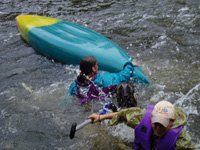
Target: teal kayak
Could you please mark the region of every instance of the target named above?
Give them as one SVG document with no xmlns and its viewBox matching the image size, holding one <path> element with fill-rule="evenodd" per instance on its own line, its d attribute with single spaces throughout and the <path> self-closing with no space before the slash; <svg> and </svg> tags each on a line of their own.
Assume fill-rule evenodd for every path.
<svg viewBox="0 0 200 150">
<path fill-rule="evenodd" d="M 122 70 L 125 63 L 129 60 L 131 60 L 130 56 L 123 50 L 118 46 L 110 40 L 103 36 L 91 30 L 73 23 L 72 23 L 58 19 L 40 16 L 24 15 L 16 16 L 16 20 L 19 31 L 23 39 L 28 43 L 35 49 L 41 53 L 49 57 L 61 62 L 75 65 L 79 65 L 81 58 L 87 55 L 94 55 L 97 59 L 100 70 L 104 70 L 110 72 L 118 72 Z M 150 82 L 146 76 L 139 67 L 134 67 L 133 74 L 134 82 L 150 85 Z"/>
</svg>

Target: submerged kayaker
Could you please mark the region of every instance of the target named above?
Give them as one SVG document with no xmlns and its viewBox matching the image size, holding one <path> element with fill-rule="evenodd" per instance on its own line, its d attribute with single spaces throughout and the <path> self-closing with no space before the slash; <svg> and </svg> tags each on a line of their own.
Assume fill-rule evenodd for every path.
<svg viewBox="0 0 200 150">
<path fill-rule="evenodd" d="M 86 102 L 90 100 L 94 100 L 105 99 L 108 94 L 111 93 L 115 92 L 115 86 L 123 82 L 128 82 L 131 77 L 132 77 L 132 73 L 134 66 L 138 66 L 138 64 L 137 63 L 133 61 L 129 61 L 124 64 L 124 66 L 123 70 L 117 73 L 97 73 L 98 69 L 98 63 L 95 57 L 91 55 L 90 55 L 83 57 L 80 62 L 80 69 L 81 71 L 76 80 L 72 83 L 70 87 L 67 95 L 70 96 L 75 95 L 79 97 L 80 99 L 80 103 L 82 103 Z"/>
<path fill-rule="evenodd" d="M 173 149 L 180 150 L 196 150 L 195 146 L 192 142 L 190 135 L 185 131 L 184 126 L 187 121 L 184 112 L 180 108 L 173 106 L 170 102 L 166 101 L 160 101 L 154 106 L 149 104 L 146 109 L 141 109 L 137 107 L 133 107 L 128 109 L 124 109 L 118 112 L 103 115 L 93 114 L 87 118 L 93 120 L 93 123 L 98 122 L 105 119 L 113 119 L 107 124 L 111 126 L 116 124 L 124 122 L 128 126 L 135 128 L 135 141 L 130 145 L 132 149 L 139 150 L 175 150 Z M 131 149 L 127 145 L 123 145 L 123 149 Z"/>
<path fill-rule="evenodd" d="M 133 107 L 137 107 L 137 101 L 136 97 L 134 93 L 134 88 L 132 84 L 126 83 L 122 83 L 118 85 L 117 85 L 115 90 L 116 92 L 117 99 L 117 103 L 115 103 L 111 100 L 108 101 L 100 111 L 99 109 L 99 114 L 105 114 L 119 111 L 121 109 Z"/>
</svg>

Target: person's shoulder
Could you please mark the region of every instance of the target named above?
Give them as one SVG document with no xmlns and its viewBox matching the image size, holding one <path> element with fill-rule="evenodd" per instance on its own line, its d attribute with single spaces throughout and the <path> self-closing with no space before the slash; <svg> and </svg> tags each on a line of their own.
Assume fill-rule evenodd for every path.
<svg viewBox="0 0 200 150">
<path fill-rule="evenodd" d="M 181 108 L 175 106 L 174 109 L 175 107 L 175 117 L 177 121 L 181 121 L 183 123 L 181 124 L 185 124 L 187 121 L 187 120 L 186 116 L 184 112 Z"/>
<path fill-rule="evenodd" d="M 183 128 L 179 134 L 179 136 L 176 142 L 176 149 L 179 150 L 177 149 L 186 150 L 196 150 L 196 147 L 192 141 L 191 137 L 184 128 Z"/>
<path fill-rule="evenodd" d="M 139 114 L 144 115 L 146 113 L 146 109 L 144 107 L 143 109 L 139 107 L 129 107 L 131 108 L 121 109 L 120 111 L 121 113 L 134 115 L 138 115 Z"/>
<path fill-rule="evenodd" d="M 95 79 L 94 81 L 97 85 L 97 86 L 101 87 L 104 86 L 105 81 L 107 81 L 107 79 L 110 79 L 109 75 L 110 77 L 110 73 L 106 73 L 108 72 L 104 73 L 98 73 L 98 74 Z"/>
<path fill-rule="evenodd" d="M 174 123 L 171 128 L 176 128 L 180 126 L 185 125 L 187 123 L 187 119 L 185 114 L 181 108 L 174 106 L 175 112 L 175 119 L 176 119 Z"/>
</svg>

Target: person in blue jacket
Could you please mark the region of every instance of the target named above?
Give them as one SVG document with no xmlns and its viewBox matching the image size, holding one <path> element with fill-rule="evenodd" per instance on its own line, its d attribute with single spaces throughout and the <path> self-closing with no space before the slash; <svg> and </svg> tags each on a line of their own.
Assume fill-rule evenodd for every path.
<svg viewBox="0 0 200 150">
<path fill-rule="evenodd" d="M 124 64 L 124 66 L 123 70 L 117 73 L 97 73 L 98 69 L 98 63 L 95 57 L 91 55 L 90 55 L 83 57 L 80 62 L 80 69 L 81 71 L 76 80 L 71 84 L 67 95 L 69 96 L 73 96 L 75 95 L 79 97 L 80 99 L 80 103 L 82 103 L 86 102 L 90 100 L 96 100 L 105 99 L 108 94 L 111 93 L 115 92 L 115 86 L 119 84 L 124 82 L 128 82 L 129 80 L 132 76 L 132 71 L 134 66 L 138 66 L 138 64 L 137 63 L 133 61 L 129 61 Z"/>
</svg>

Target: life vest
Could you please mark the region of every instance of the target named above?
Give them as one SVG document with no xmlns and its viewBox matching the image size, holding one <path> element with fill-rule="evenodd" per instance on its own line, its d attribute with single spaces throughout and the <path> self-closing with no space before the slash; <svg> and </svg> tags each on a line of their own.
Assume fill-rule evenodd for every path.
<svg viewBox="0 0 200 150">
<path fill-rule="evenodd" d="M 98 87 L 94 82 L 95 78 L 96 80 L 97 74 L 96 74 L 92 77 L 91 82 L 89 79 L 88 82 L 82 83 L 81 83 L 76 80 L 75 81 L 77 84 L 76 83 L 77 93 L 73 94 L 76 95 L 80 98 L 80 101 L 78 102 L 82 103 L 86 102 L 90 100 L 96 100 L 105 99 L 109 93 L 109 92 L 113 92 L 115 88 L 116 85 L 113 85 L 103 88 Z M 84 89 L 84 90 L 81 89 L 85 88 Z"/>
<path fill-rule="evenodd" d="M 147 110 L 141 122 L 135 129 L 135 139 L 134 146 L 135 150 L 151 150 L 152 146 L 151 143 L 151 139 L 153 132 L 153 130 L 151 120 L 151 114 L 154 108 L 154 106 L 152 105 L 148 105 L 147 108 Z M 155 149 L 158 150 L 174 150 L 175 148 L 175 144 L 181 130 L 182 130 L 183 126 L 179 126 L 179 127 L 172 129 L 171 129 L 163 136 L 158 139 L 157 144 Z"/>
</svg>

